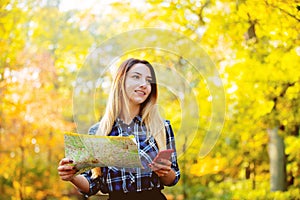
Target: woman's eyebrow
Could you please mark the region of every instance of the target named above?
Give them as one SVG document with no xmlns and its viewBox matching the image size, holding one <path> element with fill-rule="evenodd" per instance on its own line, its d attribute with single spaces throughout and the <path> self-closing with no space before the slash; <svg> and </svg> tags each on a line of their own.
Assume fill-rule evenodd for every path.
<svg viewBox="0 0 300 200">
<path fill-rule="evenodd" d="M 134 74 L 143 75 L 141 73 L 137 72 L 132 72 L 132 74 Z"/>
<path fill-rule="evenodd" d="M 133 74 L 137 74 L 141 76 L 142 76 L 142 74 L 138 72 L 132 72 Z M 145 78 L 151 78 L 152 80 L 152 76 L 148 76 Z"/>
</svg>

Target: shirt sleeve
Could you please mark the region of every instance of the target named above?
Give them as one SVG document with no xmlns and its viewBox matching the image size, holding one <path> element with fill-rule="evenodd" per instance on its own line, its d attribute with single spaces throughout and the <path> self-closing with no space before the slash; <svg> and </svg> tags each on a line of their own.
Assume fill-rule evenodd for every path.
<svg viewBox="0 0 300 200">
<path fill-rule="evenodd" d="M 85 197 L 88 197 L 95 194 L 101 190 L 102 181 L 102 177 L 92 178 L 92 171 L 90 170 L 87 171 L 81 174 L 82 175 L 86 178 L 89 183 L 89 192 L 87 193 L 84 192 L 79 190 Z"/>
<path fill-rule="evenodd" d="M 172 149 L 175 151 L 172 154 L 171 159 L 171 163 L 172 161 L 171 167 L 174 171 L 176 176 L 175 179 L 172 184 L 171 184 L 167 186 L 171 186 L 176 185 L 180 178 L 180 172 L 177 160 L 177 155 L 175 143 L 175 139 L 173 131 L 169 120 L 167 120 L 165 121 L 166 135 L 167 149 Z"/>
<path fill-rule="evenodd" d="M 104 186 L 104 181 L 102 176 L 94 177 L 92 175 L 92 170 L 88 170 L 88 171 L 82 173 L 81 175 L 82 175 L 86 178 L 89 183 L 89 189 L 90 189 L 88 193 L 85 193 L 81 191 L 80 192 L 86 197 L 96 194 L 100 189 L 102 192 L 106 192 L 103 190 Z M 91 135 L 95 135 L 99 126 L 99 123 L 97 123 L 91 127 L 88 132 Z"/>
</svg>

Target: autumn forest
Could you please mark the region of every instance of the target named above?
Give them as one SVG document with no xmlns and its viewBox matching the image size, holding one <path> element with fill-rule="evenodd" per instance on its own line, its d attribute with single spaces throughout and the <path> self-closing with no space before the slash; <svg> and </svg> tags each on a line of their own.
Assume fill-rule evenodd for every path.
<svg viewBox="0 0 300 200">
<path fill-rule="evenodd" d="M 175 134 L 181 178 L 177 186 L 164 188 L 164 192 L 169 200 L 236 199 L 300 199 L 300 4 L 298 0 L 157 0 L 112 0 L 108 1 L 48 0 L 1 0 L 0 5 L 0 190 L 0 199 L 25 200 L 84 199 L 71 184 L 60 180 L 57 171 L 58 161 L 64 157 L 64 132 L 87 133 L 88 128 L 100 119 L 104 111 L 114 70 L 124 58 L 136 57 L 152 61 L 158 75 L 159 95 L 158 105 L 163 117 L 171 121 Z"/>
</svg>

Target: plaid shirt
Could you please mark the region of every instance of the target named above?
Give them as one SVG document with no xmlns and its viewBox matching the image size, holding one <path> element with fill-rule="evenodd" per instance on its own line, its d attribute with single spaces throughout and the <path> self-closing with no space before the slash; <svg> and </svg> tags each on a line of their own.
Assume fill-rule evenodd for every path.
<svg viewBox="0 0 300 200">
<path fill-rule="evenodd" d="M 159 151 L 155 140 L 151 135 L 150 138 L 146 138 L 146 129 L 145 125 L 141 123 L 141 117 L 137 115 L 129 125 L 127 125 L 121 120 L 117 119 L 114 124 L 111 132 L 108 136 L 125 136 L 134 135 L 138 146 L 141 162 L 145 169 L 137 168 L 134 169 L 110 167 L 101 167 L 102 175 L 96 178 L 92 178 L 92 174 L 91 170 L 87 171 L 82 174 L 89 182 L 90 192 L 86 196 L 96 194 L 99 190 L 104 193 L 109 193 L 114 191 L 131 192 L 137 192 L 145 190 L 150 190 L 154 188 L 163 189 L 163 186 L 158 177 L 148 166 L 156 156 Z M 175 146 L 174 135 L 169 121 L 165 121 L 167 149 L 173 149 L 175 150 L 172 154 L 171 159 L 172 164 L 171 168 L 175 171 L 176 177 L 174 181 L 170 186 L 175 184 L 179 181 L 180 173 L 177 161 L 176 149 Z M 95 134 L 99 126 L 99 122 L 90 128 L 89 134 Z"/>
</svg>

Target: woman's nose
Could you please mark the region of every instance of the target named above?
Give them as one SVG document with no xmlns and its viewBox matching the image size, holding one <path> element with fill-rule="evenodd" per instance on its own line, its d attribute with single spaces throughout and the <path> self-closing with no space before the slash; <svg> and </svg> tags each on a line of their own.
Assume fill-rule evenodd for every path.
<svg viewBox="0 0 300 200">
<path fill-rule="evenodd" d="M 140 83 L 141 88 L 142 87 L 146 87 L 148 83 L 147 84 L 147 80 L 142 80 Z"/>
</svg>

